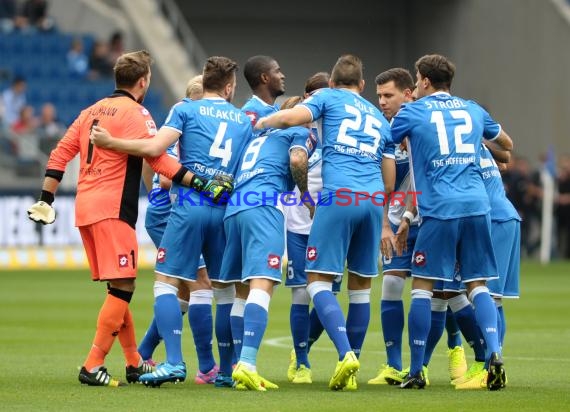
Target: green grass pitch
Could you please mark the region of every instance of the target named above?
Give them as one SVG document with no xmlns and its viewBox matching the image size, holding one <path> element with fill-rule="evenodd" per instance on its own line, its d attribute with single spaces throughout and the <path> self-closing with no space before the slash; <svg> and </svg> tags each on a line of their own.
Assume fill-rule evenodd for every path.
<svg viewBox="0 0 570 412">
<path fill-rule="evenodd" d="M 190 378 L 183 384 L 164 384 L 159 390 L 137 385 L 118 388 L 94 388 L 80 385 L 77 379 L 78 369 L 87 354 L 93 336 L 98 310 L 105 293 L 104 285 L 91 282 L 87 271 L 3 271 L 0 275 L 0 410 L 13 411 L 249 411 L 367 411 L 371 410 L 448 411 L 492 410 L 505 411 L 561 411 L 570 409 L 570 297 L 570 263 L 557 263 L 546 266 L 525 262 L 521 271 L 521 300 L 506 301 L 504 305 L 508 323 L 504 354 L 509 382 L 508 389 L 499 392 L 477 391 L 457 391 L 448 383 L 445 335 L 436 349 L 429 368 L 431 386 L 422 391 L 404 391 L 388 386 L 371 386 L 366 384 L 385 360 L 379 321 L 380 278 L 373 281 L 372 318 L 362 353 L 358 392 L 335 392 L 328 391 L 327 384 L 336 363 L 335 349 L 325 334 L 314 347 L 310 354 L 314 380 L 312 385 L 294 385 L 287 382 L 286 373 L 291 343 L 288 321 L 289 291 L 283 287 L 278 288 L 271 303 L 269 323 L 258 362 L 259 373 L 280 385 L 280 389 L 263 393 L 245 392 L 194 385 L 192 377 L 196 369 L 196 357 L 186 318 L 183 345 Z M 139 274 L 138 288 L 132 303 L 138 338 L 142 337 L 152 313 L 152 272 L 144 271 Z M 117 341 L 107 360 L 107 367 L 114 376 L 124 379 L 124 365 L 120 347 Z M 409 351 L 404 344 L 404 363 L 409 361 Z M 162 346 L 155 355 L 155 359 L 164 359 Z M 341 302 L 346 308 L 346 297 L 342 293 Z M 409 297 L 409 283 L 405 295 Z"/>
</svg>

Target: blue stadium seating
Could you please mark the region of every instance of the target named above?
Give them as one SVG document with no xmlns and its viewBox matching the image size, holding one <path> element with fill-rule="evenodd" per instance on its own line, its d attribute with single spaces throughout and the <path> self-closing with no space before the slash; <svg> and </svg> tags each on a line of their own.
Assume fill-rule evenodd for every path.
<svg viewBox="0 0 570 412">
<path fill-rule="evenodd" d="M 93 36 L 86 34 L 75 34 L 61 33 L 56 32 L 28 34 L 20 33 L 0 34 L 0 90 L 4 90 L 15 76 L 21 76 L 25 78 L 28 84 L 27 94 L 28 102 L 36 108 L 36 114 L 44 102 L 51 102 L 56 106 L 59 119 L 68 126 L 81 110 L 113 91 L 114 85 L 113 80 L 99 80 L 95 81 L 83 80 L 72 77 L 67 70 L 66 55 L 74 38 L 80 36 L 83 41 L 85 54 L 89 55 L 94 42 Z M 156 121 L 160 125 L 168 113 L 162 102 L 162 94 L 153 88 L 145 101 L 145 106 L 153 115 Z"/>
</svg>

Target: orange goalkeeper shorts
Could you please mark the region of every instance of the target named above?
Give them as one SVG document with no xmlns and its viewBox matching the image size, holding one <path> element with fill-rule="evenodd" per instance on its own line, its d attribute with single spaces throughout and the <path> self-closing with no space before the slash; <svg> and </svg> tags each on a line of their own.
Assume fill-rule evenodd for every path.
<svg viewBox="0 0 570 412">
<path fill-rule="evenodd" d="M 79 227 L 80 232 L 88 260 L 93 281 L 104 281 L 117 279 L 136 278 L 137 273 L 138 247 L 136 235 L 136 231 L 124 221 L 117 219 L 107 219 L 88 225 Z"/>
</svg>

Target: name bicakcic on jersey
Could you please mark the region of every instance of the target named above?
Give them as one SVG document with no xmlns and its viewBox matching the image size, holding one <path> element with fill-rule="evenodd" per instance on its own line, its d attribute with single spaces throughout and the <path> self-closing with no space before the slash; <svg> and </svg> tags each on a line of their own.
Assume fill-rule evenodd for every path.
<svg viewBox="0 0 570 412">
<path fill-rule="evenodd" d="M 388 204 L 392 206 L 405 206 L 409 196 L 413 206 L 417 206 L 417 200 L 421 192 L 415 191 L 394 191 L 387 196 L 385 192 L 379 191 L 372 193 L 361 191 L 356 191 L 346 188 L 341 188 L 334 191 L 316 192 L 316 199 L 307 193 L 301 194 L 292 191 L 279 193 L 275 192 L 253 191 L 235 191 L 230 195 L 223 196 L 217 204 L 219 205 L 256 207 L 261 206 L 300 206 L 306 204 L 314 206 L 331 206 L 333 203 L 338 206 L 348 206 L 353 205 L 357 206 L 361 203 L 370 201 L 376 206 L 382 207 Z M 191 206 L 214 205 L 209 192 L 199 192 L 193 189 L 181 188 L 171 191 L 161 188 L 155 188 L 148 193 L 148 202 L 154 206 L 165 206 L 175 202 L 181 205 L 186 202 Z M 198 199 L 192 195 L 198 195 Z"/>
</svg>

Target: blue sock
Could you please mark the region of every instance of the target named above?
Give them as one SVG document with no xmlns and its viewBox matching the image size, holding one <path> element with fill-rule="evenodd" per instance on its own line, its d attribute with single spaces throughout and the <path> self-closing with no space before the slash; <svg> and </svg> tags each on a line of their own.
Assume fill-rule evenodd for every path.
<svg viewBox="0 0 570 412">
<path fill-rule="evenodd" d="M 409 342 L 411 354 L 410 376 L 418 375 L 422 370 L 426 344 L 431 324 L 431 298 L 430 300 L 431 293 L 423 290 L 418 293 L 413 289 L 408 320 Z M 419 295 L 419 297 L 413 295 Z"/>
<path fill-rule="evenodd" d="M 309 321 L 309 305 L 292 304 L 290 310 L 290 324 L 294 347 L 297 360 L 297 367 L 304 365 L 308 368 L 310 368 L 310 364 L 308 358 Z"/>
<path fill-rule="evenodd" d="M 450 307 L 447 308 L 445 323 L 445 328 L 447 332 L 447 344 L 449 349 L 452 349 L 458 346 L 462 346 L 461 333 L 459 327 L 455 319 L 455 317 Z"/>
<path fill-rule="evenodd" d="M 387 355 L 387 364 L 392 367 L 400 371 L 402 370 L 402 337 L 404 325 L 404 309 L 402 300 L 381 300 L 381 323 Z"/>
<path fill-rule="evenodd" d="M 230 319 L 230 312 L 232 307 L 232 303 L 224 304 L 217 303 L 216 308 L 215 331 L 217 341 L 220 360 L 220 372 L 227 376 L 231 376 L 232 370 L 232 364 L 234 364 L 234 349 L 232 339 Z"/>
<path fill-rule="evenodd" d="M 244 330 L 244 320 L 245 300 L 243 299 L 235 298 L 230 314 L 230 319 L 231 331 L 236 359 L 239 360 L 241 356 L 242 347 Z"/>
<path fill-rule="evenodd" d="M 198 358 L 198 369 L 203 373 L 209 372 L 215 365 L 212 348 L 213 329 L 212 304 L 193 304 L 191 295 L 188 313 L 188 317 Z"/>
<path fill-rule="evenodd" d="M 137 349 L 143 360 L 151 359 L 154 351 L 160 342 L 161 338 L 158 332 L 158 330 L 154 316 L 147 330 Z"/>
<path fill-rule="evenodd" d="M 502 304 L 501 306 L 497 306 L 498 321 L 499 331 L 499 341 L 501 349 L 501 351 L 504 343 L 504 339 L 506 332 L 506 323 L 505 316 Z"/>
<path fill-rule="evenodd" d="M 476 320 L 486 345 L 486 359 L 490 359 L 490 354 L 494 352 L 500 353 L 499 338 L 497 331 L 497 311 L 495 303 L 489 294 L 487 288 L 483 286 L 479 286 L 474 288 L 470 295 L 471 301 L 473 302 Z"/>
<path fill-rule="evenodd" d="M 360 356 L 361 350 L 367 331 L 370 319 L 370 289 L 365 289 L 361 290 L 348 290 L 349 302 L 348 315 L 347 313 L 346 326 L 347 336 L 351 347 L 357 357 Z"/>
<path fill-rule="evenodd" d="M 458 325 L 469 346 L 473 348 L 475 356 L 475 360 L 479 362 L 485 362 L 485 350 L 483 346 L 482 337 L 475 318 L 475 313 L 472 306 L 468 305 L 454 313 L 455 318 Z"/>
<path fill-rule="evenodd" d="M 319 338 L 324 330 L 324 328 L 318 316 L 317 310 L 313 307 L 309 314 L 309 322 L 308 353 L 311 347 Z"/>
<path fill-rule="evenodd" d="M 431 324 L 426 343 L 424 356 L 423 365 L 428 366 L 429 363 L 434 350 L 442 336 L 445 329 L 445 325 L 446 311 L 437 311 L 431 310 Z"/>
<path fill-rule="evenodd" d="M 268 293 L 260 289 L 251 289 L 245 306 L 244 315 L 244 329 L 242 350 L 240 360 L 254 366 L 256 365 L 257 355 L 263 336 L 267 326 L 268 318 L 268 308 L 270 297 Z"/>
<path fill-rule="evenodd" d="M 346 323 L 343 313 L 337 300 L 331 290 L 319 290 L 312 298 L 320 320 L 337 350 L 339 355 L 339 360 L 342 360 L 347 352 L 351 351 L 351 347 L 346 332 Z M 309 285 L 309 289 L 315 283 L 321 282 L 314 282 Z"/>
<path fill-rule="evenodd" d="M 163 338 L 166 350 L 167 362 L 174 365 L 183 361 L 181 346 L 181 338 L 183 321 L 178 300 L 176 294 L 169 294 L 163 294 L 155 298 L 154 310 L 155 318 L 159 333 Z"/>
</svg>

